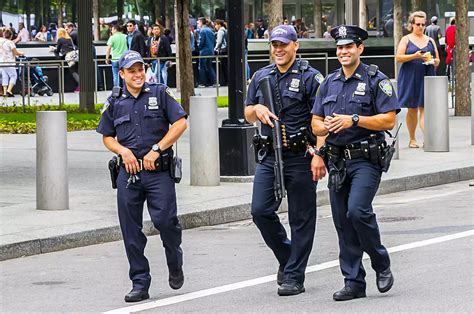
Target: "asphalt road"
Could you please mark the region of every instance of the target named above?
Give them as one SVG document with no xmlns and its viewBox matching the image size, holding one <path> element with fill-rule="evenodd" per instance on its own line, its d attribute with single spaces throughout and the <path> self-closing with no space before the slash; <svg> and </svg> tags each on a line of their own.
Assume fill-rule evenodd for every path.
<svg viewBox="0 0 474 314">
<path fill-rule="evenodd" d="M 180 291 L 173 291 L 168 287 L 164 253 L 158 235 L 149 239 L 147 251 L 152 270 L 153 281 L 150 291 L 151 299 L 137 304 L 123 303 L 123 296 L 130 288 L 127 263 L 121 241 L 0 262 L 0 311 L 4 313 L 33 312 L 73 312 L 142 311 L 148 313 L 276 313 L 291 312 L 398 313 L 403 312 L 420 313 L 474 313 L 474 299 L 472 293 L 474 286 L 474 242 L 473 189 L 466 181 L 452 184 L 404 192 L 377 197 L 375 207 L 384 243 L 391 251 L 392 267 L 395 277 L 395 286 L 386 294 L 379 294 L 375 285 L 375 273 L 371 270 L 369 259 L 364 262 L 367 272 L 367 298 L 344 302 L 332 302 L 332 293 L 342 287 L 343 281 L 337 263 L 338 250 L 336 235 L 328 207 L 318 209 L 323 218 L 318 219 L 316 237 L 305 282 L 306 293 L 292 297 L 278 297 L 275 279 L 277 262 L 264 244 L 259 233 L 251 221 L 186 230 L 183 235 L 185 285 Z M 286 215 L 282 215 L 282 221 L 287 221 Z"/>
</svg>

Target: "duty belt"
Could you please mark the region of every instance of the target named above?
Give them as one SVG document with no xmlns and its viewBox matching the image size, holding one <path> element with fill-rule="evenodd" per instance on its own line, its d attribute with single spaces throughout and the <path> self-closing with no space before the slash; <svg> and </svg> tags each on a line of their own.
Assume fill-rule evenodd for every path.
<svg viewBox="0 0 474 314">
<path fill-rule="evenodd" d="M 145 170 L 145 171 L 155 172 L 168 171 L 170 168 L 170 166 L 172 158 L 172 154 L 168 152 L 163 152 L 157 159 L 155 162 L 155 170 L 146 170 L 143 167 L 143 159 L 136 159 L 139 163 L 139 170 L 141 171 Z M 120 159 L 120 163 L 119 163 L 121 167 L 125 167 L 125 163 L 124 165 L 123 160 L 120 155 L 119 157 Z"/>
<path fill-rule="evenodd" d="M 371 153 L 369 145 L 364 145 L 363 142 L 361 143 L 352 144 L 344 146 L 335 146 L 328 144 L 327 147 L 327 153 L 329 158 L 333 160 L 341 159 L 341 157 L 347 160 L 358 159 L 360 158 L 371 159 Z M 380 151 L 386 146 L 385 142 L 377 145 L 377 149 Z"/>
</svg>

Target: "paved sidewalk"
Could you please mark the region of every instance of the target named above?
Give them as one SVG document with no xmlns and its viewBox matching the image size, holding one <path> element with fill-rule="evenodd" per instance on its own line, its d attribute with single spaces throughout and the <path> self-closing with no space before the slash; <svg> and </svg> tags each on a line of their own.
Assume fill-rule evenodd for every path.
<svg viewBox="0 0 474 314">
<path fill-rule="evenodd" d="M 61 211 L 46 211 L 36 210 L 35 153 L 35 135 L 12 135 L 0 134 L 0 171 L 2 180 L 0 184 L 0 260 L 55 251 L 75 247 L 117 240 L 121 238 L 116 209 L 115 190 L 111 190 L 107 166 L 107 162 L 112 155 L 103 146 L 100 135 L 92 131 L 68 132 L 69 189 L 70 199 L 70 209 Z M 470 131 L 470 117 L 450 117 L 450 152 L 442 153 L 428 153 L 420 149 L 407 149 L 408 137 L 406 127 L 402 127 L 400 134 L 400 159 L 393 161 L 389 173 L 383 174 L 380 192 L 382 194 L 466 180 L 474 179 L 474 146 L 471 146 Z M 210 187 L 200 187 L 190 186 L 189 130 L 179 142 L 179 152 L 184 160 L 184 177 L 182 182 L 177 185 L 178 203 L 178 211 L 183 228 L 187 228 L 224 223 L 249 218 L 252 183 L 242 183 L 222 182 L 220 186 Z M 326 179 L 318 183 L 318 204 L 328 204 Z M 145 209 L 145 229 L 148 234 L 154 232 Z M 219 109 L 219 121 L 227 117 L 227 109 Z M 318 211 L 319 216 L 328 214 L 327 209 Z M 401 122 L 406 112 L 402 111 Z"/>
</svg>

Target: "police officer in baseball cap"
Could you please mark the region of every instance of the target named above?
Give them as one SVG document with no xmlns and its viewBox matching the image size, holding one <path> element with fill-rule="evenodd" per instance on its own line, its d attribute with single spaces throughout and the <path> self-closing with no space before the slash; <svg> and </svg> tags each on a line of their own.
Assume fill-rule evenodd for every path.
<svg viewBox="0 0 474 314">
<path fill-rule="evenodd" d="M 271 54 L 275 62 L 258 70 L 253 76 L 247 92 L 245 115 L 246 120 L 253 123 L 258 120 L 262 123 L 261 132 L 256 150 L 259 156 L 254 181 L 251 211 L 254 222 L 260 231 L 265 242 L 272 251 L 279 263 L 277 278 L 278 288 L 277 293 L 281 296 L 297 295 L 305 291 L 305 271 L 312 247 L 315 232 L 316 214 L 316 183 L 326 170 L 322 158 L 311 154 L 314 143 L 310 143 L 306 134 L 310 134 L 311 114 L 310 110 L 315 98 L 316 92 L 324 78 L 320 72 L 310 66 L 307 60 L 296 59 L 299 45 L 294 27 L 290 25 L 279 25 L 273 29 L 269 38 Z M 287 237 L 287 233 L 278 216 L 277 212 L 282 200 L 275 198 L 274 189 L 275 175 L 274 171 L 275 153 L 273 148 L 278 144 L 271 144 L 273 122 L 278 119 L 282 125 L 283 148 L 282 159 L 284 163 L 284 183 L 288 197 L 288 208 L 291 237 Z M 259 83 L 263 78 L 269 78 L 275 95 L 278 93 L 281 105 L 275 105 L 275 112 L 271 112 Z"/>
<path fill-rule="evenodd" d="M 388 252 L 382 244 L 379 229 L 373 209 L 372 202 L 379 186 L 382 170 L 384 165 L 380 158 L 386 147 L 384 131 L 392 129 L 395 123 L 396 114 L 400 111 L 400 106 L 390 81 L 375 65 L 366 65 L 361 62 L 360 56 L 364 49 L 363 41 L 368 38 L 367 32 L 357 26 L 341 25 L 331 30 L 331 35 L 336 41 L 336 54 L 342 66 L 326 77 L 319 90 L 312 111 L 313 115 L 312 128 L 315 135 L 327 137 L 323 152 L 327 152 L 329 176 L 328 183 L 332 214 L 339 240 L 339 260 L 341 271 L 344 277 L 344 287 L 333 294 L 334 301 L 345 301 L 366 296 L 365 270 L 362 261 L 364 251 L 371 257 L 371 264 L 376 273 L 376 284 L 379 292 L 384 293 L 390 290 L 394 282 L 394 278 L 390 269 L 390 260 Z"/>
<path fill-rule="evenodd" d="M 140 54 L 135 51 L 128 51 L 119 60 L 120 75 L 125 84 L 123 92 L 114 94 L 108 98 L 104 106 L 97 132 L 103 135 L 103 143 L 111 151 L 121 157 L 120 168 L 117 180 L 117 198 L 118 214 L 129 265 L 129 276 L 132 283 L 132 290 L 125 295 L 125 302 L 138 302 L 149 298 L 149 290 L 151 282 L 150 267 L 144 252 L 147 240 L 142 230 L 143 224 L 143 205 L 146 200 L 151 220 L 160 233 L 165 252 L 169 274 L 168 282 L 171 289 L 180 289 L 184 283 L 183 262 L 183 253 L 181 248 L 182 230 L 177 217 L 175 183 L 170 166 L 173 158 L 172 146 L 186 129 L 186 114 L 166 85 L 145 83 L 145 64 Z"/>
</svg>

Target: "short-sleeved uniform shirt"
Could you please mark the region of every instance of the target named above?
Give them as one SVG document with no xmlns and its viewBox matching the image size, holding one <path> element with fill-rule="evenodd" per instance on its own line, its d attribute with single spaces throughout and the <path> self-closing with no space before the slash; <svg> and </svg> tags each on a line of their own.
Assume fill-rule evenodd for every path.
<svg viewBox="0 0 474 314">
<path fill-rule="evenodd" d="M 400 112 L 400 105 L 397 98 L 390 81 L 384 73 L 377 71 L 374 76 L 369 76 L 367 71 L 369 67 L 368 65 L 361 63 L 351 77 L 345 78 L 342 68 L 328 75 L 322 84 L 316 97 L 312 111 L 313 114 L 322 118 L 336 114 L 371 116 L 381 113 L 386 113 L 392 111 Z M 357 126 L 353 126 L 338 133 L 329 133 L 326 142 L 333 145 L 342 146 L 361 142 L 368 139 L 371 134 L 376 134 L 377 142 L 381 143 L 384 139 L 384 132 L 370 130 Z"/>
<path fill-rule="evenodd" d="M 119 97 L 115 98 L 111 96 L 106 101 L 97 131 L 99 133 L 108 136 L 116 137 L 118 142 L 122 145 L 132 150 L 135 156 L 140 159 L 144 157 L 150 150 L 152 146 L 160 141 L 169 130 L 169 125 L 188 115 L 173 96 L 166 85 L 160 84 L 151 84 L 145 83 L 140 94 L 135 98 L 125 89 Z"/>
<path fill-rule="evenodd" d="M 272 76 L 272 85 L 278 83 L 282 105 L 280 112 L 276 114 L 285 126 L 287 131 L 290 135 L 298 132 L 303 127 L 308 127 L 311 122 L 311 109 L 318 89 L 320 84 L 324 79 L 323 75 L 316 69 L 309 67 L 303 71 L 300 68 L 300 61 L 295 61 L 294 63 L 286 73 L 281 74 L 275 64 L 269 65 L 257 71 L 254 75 L 249 86 L 245 103 L 248 106 L 257 104 L 270 105 L 264 98 L 259 86 L 259 81 L 266 76 Z M 268 136 L 272 136 L 271 128 L 267 124 L 262 124 L 262 135 Z"/>
</svg>

